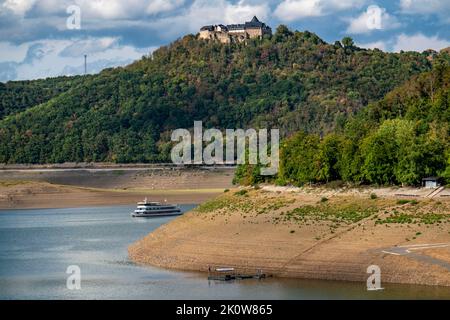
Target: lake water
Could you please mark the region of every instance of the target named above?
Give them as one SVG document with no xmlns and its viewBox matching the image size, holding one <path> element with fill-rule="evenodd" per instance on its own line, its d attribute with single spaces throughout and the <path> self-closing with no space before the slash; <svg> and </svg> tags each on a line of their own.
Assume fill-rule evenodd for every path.
<svg viewBox="0 0 450 320">
<path fill-rule="evenodd" d="M 450 289 L 424 286 L 393 285 L 383 284 L 385 291 L 367 292 L 364 283 L 280 279 L 248 280 L 228 282 L 207 281 L 205 274 L 174 271 L 149 267 L 139 267 L 130 262 L 127 256 L 127 246 L 173 218 L 165 217 L 146 219 L 130 217 L 129 213 L 133 210 L 135 206 L 118 206 L 112 207 L 24 210 L 0 210 L 0 299 L 358 299 L 439 298 L 450 299 Z M 67 277 L 66 270 L 69 265 L 78 265 L 81 270 L 81 290 L 69 290 L 66 286 Z M 195 205 L 186 205 L 181 208 L 188 211 Z"/>
</svg>

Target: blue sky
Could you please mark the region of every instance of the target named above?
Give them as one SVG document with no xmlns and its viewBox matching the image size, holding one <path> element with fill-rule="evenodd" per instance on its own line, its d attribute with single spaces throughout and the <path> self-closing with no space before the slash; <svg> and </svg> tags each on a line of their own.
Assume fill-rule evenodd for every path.
<svg viewBox="0 0 450 320">
<path fill-rule="evenodd" d="M 313 31 L 329 43 L 348 35 L 352 37 L 359 46 L 370 48 L 376 47 L 385 51 L 415 50 L 420 51 L 430 48 L 437 50 L 450 46 L 450 0 L 393 0 L 389 1 L 345 0 L 137 0 L 0 0 L 0 81 L 43 78 L 51 76 L 81 74 L 84 69 L 83 55 L 88 54 L 88 72 L 97 72 L 104 68 L 128 64 L 162 45 L 167 44 L 188 33 L 195 33 L 202 25 L 218 23 L 237 23 L 249 20 L 255 15 L 275 29 L 278 24 L 286 24 L 292 29 Z M 74 5 L 80 8 L 80 29 L 68 29 L 67 20 L 70 15 L 66 9 Z"/>
</svg>

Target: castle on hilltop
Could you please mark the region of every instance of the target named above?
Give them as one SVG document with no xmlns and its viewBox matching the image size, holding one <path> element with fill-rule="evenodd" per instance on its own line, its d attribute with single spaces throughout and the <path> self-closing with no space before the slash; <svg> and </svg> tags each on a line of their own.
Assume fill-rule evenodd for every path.
<svg viewBox="0 0 450 320">
<path fill-rule="evenodd" d="M 216 40 L 223 43 L 240 42 L 253 38 L 261 38 L 265 35 L 271 35 L 272 31 L 270 27 L 263 23 L 259 21 L 255 15 L 252 20 L 243 24 L 237 24 L 225 25 L 221 24 L 217 25 L 211 25 L 205 26 L 200 29 L 199 38 L 200 39 Z"/>
</svg>

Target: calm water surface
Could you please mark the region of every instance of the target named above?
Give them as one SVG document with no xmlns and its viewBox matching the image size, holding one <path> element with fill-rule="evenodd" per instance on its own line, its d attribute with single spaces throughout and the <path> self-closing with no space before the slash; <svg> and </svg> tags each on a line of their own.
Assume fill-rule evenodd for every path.
<svg viewBox="0 0 450 320">
<path fill-rule="evenodd" d="M 391 285 L 383 284 L 385 291 L 369 292 L 365 290 L 365 283 L 275 279 L 237 281 L 233 282 L 209 282 L 203 274 L 171 271 L 157 268 L 136 266 L 127 259 L 127 246 L 173 218 L 165 217 L 147 219 L 131 218 L 129 214 L 135 206 L 106 207 L 65 209 L 16 210 L 0 210 L 0 299 L 368 299 L 437 298 L 450 299 L 450 289 L 424 286 Z M 81 269 L 81 290 L 67 290 L 66 285 L 66 270 L 69 265 L 78 265 Z M 185 212 L 195 205 L 186 205 L 181 207 Z"/>
</svg>

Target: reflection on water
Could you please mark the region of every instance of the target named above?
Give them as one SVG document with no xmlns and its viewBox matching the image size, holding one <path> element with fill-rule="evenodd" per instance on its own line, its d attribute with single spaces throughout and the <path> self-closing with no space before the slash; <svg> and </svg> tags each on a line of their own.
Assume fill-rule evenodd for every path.
<svg viewBox="0 0 450 320">
<path fill-rule="evenodd" d="M 131 218 L 129 213 L 134 209 L 133 205 L 113 207 L 0 211 L 0 299 L 210 299 L 343 299 L 450 298 L 450 289 L 424 286 L 395 285 L 383 284 L 385 291 L 369 292 L 365 290 L 365 283 L 280 279 L 249 280 L 226 283 L 221 282 L 207 281 L 204 274 L 179 272 L 149 267 L 139 267 L 129 261 L 127 255 L 127 246 L 173 218 L 163 217 L 148 219 Z M 70 265 L 78 265 L 81 269 L 81 290 L 70 291 L 66 287 L 66 268 Z M 181 209 L 188 210 L 195 205 L 185 205 Z"/>
</svg>

